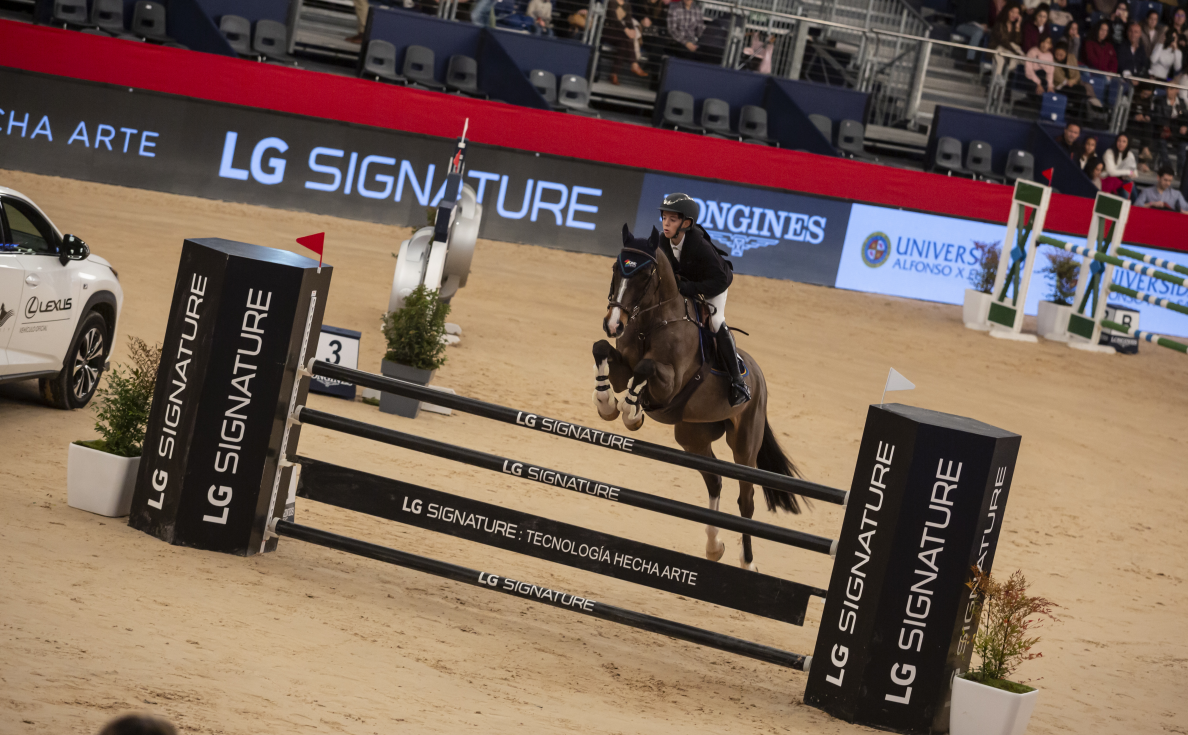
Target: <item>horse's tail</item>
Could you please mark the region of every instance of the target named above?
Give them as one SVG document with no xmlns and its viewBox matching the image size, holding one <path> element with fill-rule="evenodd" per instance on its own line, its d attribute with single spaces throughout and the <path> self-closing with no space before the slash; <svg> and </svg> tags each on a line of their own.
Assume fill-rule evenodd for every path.
<svg viewBox="0 0 1188 735">
<path fill-rule="evenodd" d="M 795 478 L 801 477 L 800 472 L 780 446 L 768 422 L 765 417 L 764 434 L 757 458 L 757 465 L 760 469 Z M 782 510 L 797 514 L 801 513 L 801 502 L 807 510 L 810 506 L 807 498 L 801 498 L 786 491 L 765 486 L 763 488 L 768 509 L 773 512 Z"/>
</svg>

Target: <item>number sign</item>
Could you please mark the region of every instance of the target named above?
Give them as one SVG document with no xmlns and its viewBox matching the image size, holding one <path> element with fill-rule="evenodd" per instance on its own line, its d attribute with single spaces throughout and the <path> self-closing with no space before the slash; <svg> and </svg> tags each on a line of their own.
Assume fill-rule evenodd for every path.
<svg viewBox="0 0 1188 735">
<path fill-rule="evenodd" d="M 316 356 L 318 360 L 357 369 L 358 363 L 360 332 L 323 325 L 319 338 Z M 355 385 L 347 382 L 316 376 L 311 379 L 310 392 L 336 396 L 350 400 L 355 399 Z"/>
</svg>

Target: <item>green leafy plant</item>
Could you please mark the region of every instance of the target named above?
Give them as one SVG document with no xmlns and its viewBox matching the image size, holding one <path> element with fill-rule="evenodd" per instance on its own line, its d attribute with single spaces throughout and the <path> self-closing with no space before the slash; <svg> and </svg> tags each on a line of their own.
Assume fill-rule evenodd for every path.
<svg viewBox="0 0 1188 735">
<path fill-rule="evenodd" d="M 1057 606 L 1048 599 L 1028 594 L 1028 582 L 1021 570 L 1014 572 L 1006 582 L 1000 582 L 975 566 L 969 587 L 978 594 L 980 601 L 976 609 L 981 621 L 974 642 L 974 651 L 980 659 L 980 664 L 965 674 L 964 678 L 1008 691 L 1026 693 L 1033 688 L 1008 680 L 1021 663 L 1042 657 L 1042 653 L 1031 651 L 1040 639 L 1034 632 L 1045 619 L 1054 622 L 1059 621 L 1053 611 Z"/>
<path fill-rule="evenodd" d="M 999 243 L 987 243 L 975 241 L 971 252 L 976 257 L 976 262 L 969 271 L 968 280 L 974 290 L 988 294 L 992 291 L 999 263 L 1001 249 Z"/>
<path fill-rule="evenodd" d="M 438 292 L 421 284 L 404 298 L 404 307 L 386 315 L 383 320 L 383 333 L 387 341 L 388 349 L 384 359 L 422 370 L 435 370 L 446 362 L 446 347 L 442 339 L 445 334 L 445 320 L 451 306 L 439 299 Z"/>
<path fill-rule="evenodd" d="M 1066 251 L 1049 249 L 1046 255 L 1048 263 L 1039 271 L 1051 280 L 1051 287 L 1048 300 L 1066 306 L 1071 305 L 1076 291 L 1081 265 L 1080 258 Z"/>
<path fill-rule="evenodd" d="M 95 427 L 103 439 L 78 443 L 88 447 L 124 457 L 136 457 L 141 455 L 162 349 L 161 345 L 151 346 L 139 338 L 131 337 L 129 341 L 131 359 L 129 363 L 114 366 L 105 377 L 105 384 L 97 390 L 95 408 L 97 419 Z"/>
</svg>

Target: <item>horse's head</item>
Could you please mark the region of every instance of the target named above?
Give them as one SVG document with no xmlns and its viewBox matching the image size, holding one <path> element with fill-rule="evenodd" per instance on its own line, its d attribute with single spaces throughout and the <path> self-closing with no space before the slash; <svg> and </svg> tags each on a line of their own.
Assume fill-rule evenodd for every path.
<svg viewBox="0 0 1188 735">
<path fill-rule="evenodd" d="M 648 239 L 634 237 L 626 223 L 623 229 L 623 247 L 614 264 L 611 285 L 608 294 L 608 310 L 603 322 L 604 333 L 613 338 L 623 335 L 632 313 L 641 307 L 650 294 L 654 297 L 657 290 L 655 283 L 657 279 L 659 234 L 654 226 Z"/>
</svg>

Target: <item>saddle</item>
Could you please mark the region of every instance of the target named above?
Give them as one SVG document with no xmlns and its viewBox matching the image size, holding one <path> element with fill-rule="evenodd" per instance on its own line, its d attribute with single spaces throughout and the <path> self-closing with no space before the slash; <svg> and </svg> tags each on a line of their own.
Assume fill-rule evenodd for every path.
<svg viewBox="0 0 1188 735">
<path fill-rule="evenodd" d="M 697 371 L 668 402 L 661 404 L 652 404 L 641 398 L 641 406 L 651 419 L 661 423 L 674 424 L 682 419 L 685 407 L 700 386 L 712 375 L 729 380 L 722 358 L 718 353 L 712 331 L 709 326 L 708 312 L 703 304 L 698 306 L 699 327 L 699 367 Z M 745 361 L 738 357 L 741 375 L 746 376 L 748 371 Z"/>
</svg>

